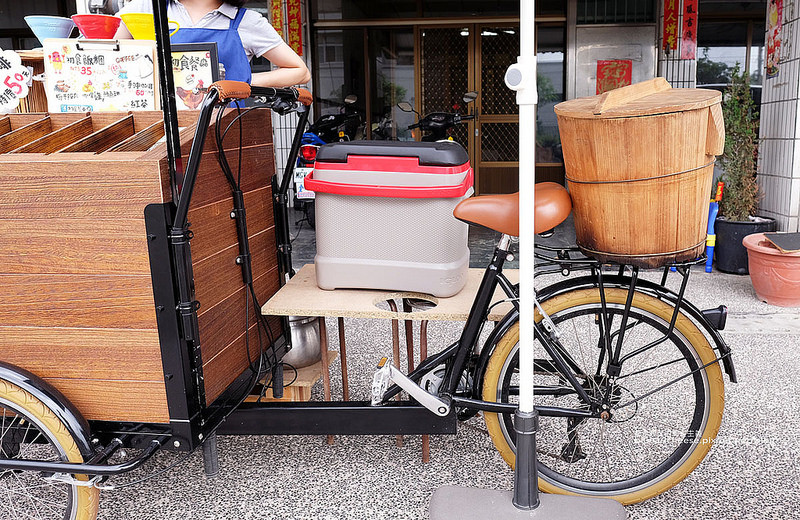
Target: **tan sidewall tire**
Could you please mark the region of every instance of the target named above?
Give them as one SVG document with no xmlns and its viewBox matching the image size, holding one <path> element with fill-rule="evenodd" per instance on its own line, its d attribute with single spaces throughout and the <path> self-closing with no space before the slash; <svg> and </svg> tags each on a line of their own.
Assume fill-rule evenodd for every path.
<svg viewBox="0 0 800 520">
<path fill-rule="evenodd" d="M 66 454 L 70 462 L 79 463 L 84 461 L 79 449 L 73 438 L 64 425 L 49 408 L 28 392 L 7 381 L 0 379 L 0 397 L 13 403 L 36 419 L 51 432 L 55 441 L 59 443 Z M 96 488 L 76 487 L 76 520 L 96 520 L 98 508 L 99 492 Z"/>
<path fill-rule="evenodd" d="M 702 437 L 688 458 L 668 475 L 652 485 L 632 493 L 617 495 L 602 495 L 616 500 L 623 504 L 637 503 L 662 493 L 680 482 L 699 465 L 710 449 L 720 427 L 724 406 L 724 385 L 719 362 L 706 367 L 709 390 L 709 415 Z M 517 322 L 500 340 L 488 364 L 483 383 L 483 400 L 496 402 L 496 391 L 501 371 L 507 357 L 519 340 L 519 327 Z M 676 328 L 696 350 L 703 364 L 710 363 L 717 357 L 705 336 L 691 320 L 681 313 L 676 322 Z M 553 314 L 575 306 L 599 302 L 599 291 L 595 289 L 573 291 L 557 296 L 542 303 L 542 307 L 547 314 Z M 498 414 L 484 412 L 486 425 L 495 446 L 508 464 L 514 468 L 515 452 L 506 440 L 501 428 Z M 673 308 L 663 302 L 641 293 L 636 293 L 632 306 L 652 313 L 668 322 L 672 319 Z M 627 296 L 627 289 L 606 289 L 608 303 L 624 304 Z M 562 494 L 578 494 L 561 488 L 539 478 L 539 488 L 544 492 Z M 536 312 L 536 321 L 541 320 L 541 314 Z"/>
</svg>

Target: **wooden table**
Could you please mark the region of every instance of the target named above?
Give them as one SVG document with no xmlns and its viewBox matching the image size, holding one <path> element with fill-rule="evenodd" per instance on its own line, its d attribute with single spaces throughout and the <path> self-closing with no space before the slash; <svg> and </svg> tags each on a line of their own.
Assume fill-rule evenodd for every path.
<svg viewBox="0 0 800 520">
<path fill-rule="evenodd" d="M 328 338 L 325 317 L 337 318 L 342 376 L 343 400 L 349 400 L 344 318 L 386 319 L 392 320 L 393 362 L 399 369 L 399 320 L 404 321 L 409 365 L 409 372 L 414 368 L 412 321 L 420 321 L 420 360 L 427 358 L 427 321 L 466 321 L 485 269 L 469 269 L 465 287 L 457 295 L 447 298 L 438 298 L 430 295 L 412 292 L 350 289 L 322 290 L 317 286 L 314 264 L 307 264 L 262 307 L 262 314 L 274 316 L 306 316 L 319 317 L 323 371 L 324 400 L 331 401 L 328 349 Z M 511 302 L 503 302 L 492 308 L 487 318 L 491 321 L 499 321 L 512 307 Z M 425 300 L 435 305 L 427 310 L 414 309 L 411 300 Z M 429 444 L 427 434 L 423 439 L 423 461 L 429 461 Z M 514 283 L 518 280 L 518 270 L 504 270 L 505 275 Z M 505 299 L 505 295 L 499 287 L 493 298 L 495 302 Z M 405 305 L 402 312 L 396 307 L 395 299 L 401 299 Z M 381 309 L 378 305 L 389 301 L 389 309 Z"/>
</svg>

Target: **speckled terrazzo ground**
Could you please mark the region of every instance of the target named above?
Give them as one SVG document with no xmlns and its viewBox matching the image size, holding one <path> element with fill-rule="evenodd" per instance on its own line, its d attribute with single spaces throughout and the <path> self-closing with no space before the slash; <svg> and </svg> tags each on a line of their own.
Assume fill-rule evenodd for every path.
<svg viewBox="0 0 800 520">
<path fill-rule="evenodd" d="M 396 448 L 393 436 L 338 437 L 332 447 L 321 437 L 219 437 L 221 474 L 212 480 L 204 476 L 199 452 L 158 478 L 101 495 L 101 520 L 163 519 L 168 520 L 222 519 L 426 519 L 428 502 L 435 488 L 448 484 L 510 490 L 512 474 L 493 447 L 480 418 L 461 426 L 457 435 L 431 438 L 431 463 L 421 464 L 421 437 L 407 437 L 404 447 Z M 733 349 L 740 384 L 726 383 L 726 411 L 716 445 L 699 468 L 677 487 L 647 502 L 626 508 L 631 519 L 800 519 L 796 498 L 800 495 L 800 398 L 795 391 L 800 384 L 800 314 L 797 310 L 776 308 L 757 301 L 747 277 L 694 272 L 686 297 L 703 309 L 725 303 L 730 311 L 728 330 L 723 335 Z M 388 322 L 373 320 L 346 320 L 352 393 L 355 398 L 367 398 L 375 360 L 391 351 Z M 460 333 L 460 323 L 431 322 L 429 331 L 431 351 L 452 341 Z M 492 234 L 479 232 L 471 237 L 474 266 L 479 266 L 491 254 Z M 304 229 L 295 243 L 295 261 L 298 266 L 313 259 L 313 234 Z M 177 455 L 162 452 L 146 468 L 117 481 L 132 481 L 177 459 Z M 334 397 L 341 392 L 338 360 L 331 370 Z M 569 241 L 569 228 L 551 240 Z M 321 384 L 313 388 L 314 399 L 321 399 Z M 330 331 L 335 330 L 335 320 L 328 320 Z"/>
</svg>

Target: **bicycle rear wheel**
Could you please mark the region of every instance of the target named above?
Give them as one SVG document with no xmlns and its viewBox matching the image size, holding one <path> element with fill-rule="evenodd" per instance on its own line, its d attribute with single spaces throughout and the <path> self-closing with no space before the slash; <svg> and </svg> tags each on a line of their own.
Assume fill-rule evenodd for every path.
<svg viewBox="0 0 800 520">
<path fill-rule="evenodd" d="M 573 420 L 557 417 L 541 417 L 537 445 L 539 464 L 539 486 L 542 491 L 614 498 L 624 504 L 636 503 L 661 493 L 674 486 L 695 469 L 708 452 L 719 429 L 724 405 L 724 388 L 719 362 L 700 370 L 717 357 L 706 338 L 694 323 L 684 315 L 679 315 L 674 329 L 668 334 L 673 308 L 661 301 L 641 293 L 635 293 L 622 349 L 622 356 L 667 335 L 665 341 L 625 361 L 619 378 L 608 378 L 606 374 L 607 357 L 600 358 L 600 319 L 601 307 L 599 289 L 573 291 L 542 302 L 542 307 L 559 329 L 561 346 L 574 362 L 572 371 L 590 395 L 611 395 L 610 420 L 594 419 Z M 517 323 L 500 340 L 486 370 L 483 389 L 483 400 L 495 402 L 518 402 L 518 345 L 519 331 Z M 511 414 L 484 413 L 485 420 L 494 444 L 509 464 L 514 465 L 514 434 Z M 535 346 L 535 385 L 571 388 L 564 377 L 556 371 L 539 342 Z M 606 298 L 612 333 L 618 330 L 628 291 L 621 289 L 606 289 Z M 535 405 L 585 409 L 573 389 L 563 395 L 535 395 Z M 692 374 L 664 388 L 659 388 L 686 374 Z M 616 335 L 612 335 L 612 345 L 616 345 Z"/>
<path fill-rule="evenodd" d="M 54 461 L 84 462 L 81 452 L 67 429 L 51 410 L 34 396 L 10 382 L 0 379 L 0 459 L 26 459 Z M 43 479 L 39 472 L 0 470 L 0 519 L 94 520 L 97 515 L 99 492 L 96 488 L 72 485 Z"/>
</svg>

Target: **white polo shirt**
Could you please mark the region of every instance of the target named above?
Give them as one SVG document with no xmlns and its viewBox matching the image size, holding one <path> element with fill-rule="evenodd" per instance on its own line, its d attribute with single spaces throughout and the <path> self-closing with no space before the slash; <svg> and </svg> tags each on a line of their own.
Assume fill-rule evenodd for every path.
<svg viewBox="0 0 800 520">
<path fill-rule="evenodd" d="M 257 12 L 252 10 L 247 10 L 238 28 L 238 32 L 249 61 L 254 56 L 260 56 L 272 49 L 284 43 L 267 19 Z M 168 5 L 168 19 L 178 23 L 183 28 L 228 29 L 231 22 L 237 15 L 238 8 L 227 3 L 223 3 L 219 8 L 207 14 L 195 24 L 185 7 L 177 0 L 171 0 Z M 152 0 L 131 0 L 117 13 L 153 13 Z"/>
</svg>

